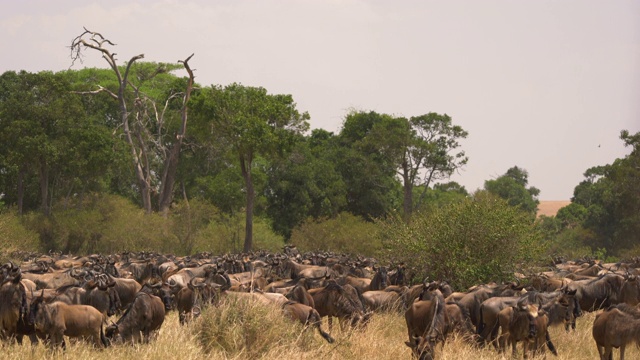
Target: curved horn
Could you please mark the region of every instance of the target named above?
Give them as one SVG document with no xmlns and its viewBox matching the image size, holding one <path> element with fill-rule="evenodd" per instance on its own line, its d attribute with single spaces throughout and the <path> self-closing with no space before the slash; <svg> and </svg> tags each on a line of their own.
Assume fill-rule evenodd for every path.
<svg viewBox="0 0 640 360">
<path fill-rule="evenodd" d="M 203 283 L 196 284 L 194 281 L 196 280 L 196 276 L 189 281 L 189 286 L 195 288 L 204 288 L 206 285 Z"/>
<path fill-rule="evenodd" d="M 231 281 L 227 273 L 225 271 L 222 275 L 226 282 L 220 289 L 221 291 L 225 291 L 231 288 Z"/>
</svg>

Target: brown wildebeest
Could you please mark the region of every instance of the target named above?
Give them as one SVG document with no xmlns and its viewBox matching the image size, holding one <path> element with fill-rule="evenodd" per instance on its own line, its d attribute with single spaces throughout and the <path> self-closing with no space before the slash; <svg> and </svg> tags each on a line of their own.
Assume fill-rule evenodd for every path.
<svg viewBox="0 0 640 360">
<path fill-rule="evenodd" d="M 92 339 L 95 346 L 100 348 L 108 346 L 102 327 L 103 317 L 101 313 L 93 307 L 88 305 L 70 305 L 57 301 L 50 304 L 44 303 L 42 295 L 34 300 L 31 305 L 30 319 L 30 323 L 35 325 L 36 330 L 44 336 L 49 337 L 51 347 L 60 346 L 64 349 L 66 345 L 63 336 L 88 338 Z"/>
<path fill-rule="evenodd" d="M 56 289 L 68 285 L 80 286 L 84 282 L 84 278 L 87 274 L 87 270 L 81 270 L 74 268 L 65 270 L 61 270 L 53 272 L 40 274 L 28 273 L 23 273 L 23 278 L 31 280 L 37 285 L 37 289 Z"/>
<path fill-rule="evenodd" d="M 497 346 L 496 340 L 498 329 L 498 315 L 500 311 L 507 307 L 515 306 L 519 300 L 527 299 L 531 303 L 538 303 L 548 316 L 549 325 L 555 325 L 564 324 L 567 331 L 569 325 L 575 321 L 576 311 L 580 309 L 575 298 L 575 291 L 569 291 L 563 288 L 562 290 L 546 293 L 533 291 L 519 297 L 495 297 L 487 299 L 481 304 L 480 310 L 479 324 L 477 330 L 480 343 L 492 343 Z"/>
<path fill-rule="evenodd" d="M 539 310 L 538 315 L 535 320 L 536 333 L 535 338 L 533 344 L 533 349 L 534 355 L 540 355 L 544 356 L 546 351 L 545 346 L 546 345 L 552 353 L 553 355 L 557 356 L 558 354 L 553 343 L 552 342 L 548 331 L 548 327 L 550 324 L 550 320 L 545 310 Z"/>
<path fill-rule="evenodd" d="M 601 360 L 609 360 L 613 358 L 612 352 L 613 348 L 620 348 L 620 359 L 623 360 L 626 345 L 634 341 L 640 345 L 640 309 L 626 304 L 620 304 L 611 307 L 596 316 L 593 326 L 592 332 Z"/>
<path fill-rule="evenodd" d="M 381 290 L 375 291 L 368 291 L 363 293 L 362 295 L 367 309 L 371 311 L 397 311 L 403 308 L 403 301 L 402 297 L 398 292 Z"/>
<path fill-rule="evenodd" d="M 163 323 L 165 318 L 165 311 L 163 302 L 160 298 L 151 294 L 144 292 L 139 292 L 133 301 L 122 316 L 115 324 L 108 326 L 105 332 L 107 337 L 112 339 L 117 336 L 117 341 L 125 343 L 140 343 L 138 342 L 150 343 L 151 335 L 159 329 Z"/>
<path fill-rule="evenodd" d="M 321 317 L 317 310 L 310 306 L 292 301 L 287 301 L 283 306 L 284 311 L 292 320 L 296 320 L 300 322 L 306 326 L 311 326 L 315 327 L 323 338 L 330 343 L 334 343 L 334 340 L 329 334 L 322 330 L 321 325 Z"/>
<path fill-rule="evenodd" d="M 529 304 L 525 299 L 519 301 L 517 305 L 504 308 L 499 312 L 498 317 L 501 333 L 498 339 L 500 346 L 500 351 L 505 352 L 508 344 L 512 345 L 512 354 L 515 358 L 517 354 L 517 350 L 516 346 L 518 342 L 523 341 L 523 354 L 524 358 L 528 358 L 529 352 L 529 347 L 533 345 L 536 338 L 536 319 L 538 316 L 538 306 Z"/>
<path fill-rule="evenodd" d="M 625 295 L 620 293 L 625 280 L 623 276 L 613 273 L 609 273 L 593 279 L 587 280 L 578 280 L 571 282 L 568 286 L 568 290 L 577 290 L 576 295 L 582 311 L 593 311 L 599 309 L 607 308 L 611 305 L 619 304 Z M 633 290 L 632 288 L 624 288 L 626 289 Z"/>
<path fill-rule="evenodd" d="M 324 288 L 311 289 L 309 292 L 313 298 L 316 310 L 323 317 L 328 316 L 329 320 L 330 332 L 331 330 L 331 317 L 337 317 L 343 323 L 348 322 L 352 326 L 356 326 L 360 324 L 365 325 L 372 313 L 366 313 L 363 305 L 357 290 L 349 285 L 341 286 L 331 279 Z"/>
<path fill-rule="evenodd" d="M 315 304 L 313 298 L 309 293 L 307 288 L 305 285 L 306 282 L 302 281 L 293 287 L 286 295 L 288 299 L 296 302 L 302 304 L 315 308 Z"/>
<path fill-rule="evenodd" d="M 192 278 L 186 287 L 181 289 L 175 296 L 176 310 L 178 311 L 180 324 L 183 325 L 190 319 L 194 317 L 193 308 L 203 308 L 201 306 L 213 304 L 219 297 L 218 295 L 221 290 L 222 285 L 212 282 L 202 281 L 204 282 L 196 282 L 196 278 Z"/>
<path fill-rule="evenodd" d="M 110 281 L 115 281 L 114 289 L 117 293 L 120 300 L 120 306 L 119 310 L 123 310 L 127 308 L 131 304 L 142 287 L 143 286 L 134 279 L 116 278 L 110 275 L 108 275 Z"/>
<path fill-rule="evenodd" d="M 444 344 L 447 334 L 447 323 L 444 298 L 440 292 L 436 289 L 436 293 L 431 300 L 419 300 L 414 302 L 405 313 L 405 317 L 408 333 L 409 340 L 405 344 L 410 347 L 414 356 L 420 360 L 433 360 L 435 353 L 435 348 L 438 343 Z"/>
<path fill-rule="evenodd" d="M 343 286 L 348 284 L 356 288 L 361 294 L 367 291 L 382 290 L 387 287 L 388 282 L 388 278 L 387 271 L 386 267 L 382 266 L 377 268 L 373 279 L 356 277 L 351 275 L 347 275 L 339 279 L 338 283 Z"/>
<path fill-rule="evenodd" d="M 14 337 L 17 342 L 21 344 L 24 335 L 28 335 L 32 343 L 37 343 L 37 339 L 35 335 L 35 330 L 32 325 L 29 325 L 27 317 L 31 300 L 31 292 L 27 292 L 21 278 L 21 272 L 19 268 L 10 263 L 2 266 L 2 279 L 0 279 L 0 337 L 4 339 Z"/>
</svg>

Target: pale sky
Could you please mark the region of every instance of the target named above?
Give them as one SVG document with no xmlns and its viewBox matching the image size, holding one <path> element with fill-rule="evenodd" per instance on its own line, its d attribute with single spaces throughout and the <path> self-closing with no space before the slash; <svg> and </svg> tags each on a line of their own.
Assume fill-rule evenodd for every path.
<svg viewBox="0 0 640 360">
<path fill-rule="evenodd" d="M 61 71 L 71 66 L 68 45 L 84 28 L 101 33 L 117 45 L 113 50 L 121 63 L 143 52 L 146 61 L 175 62 L 196 53 L 190 62 L 200 85 L 239 83 L 266 88 L 270 93 L 292 94 L 299 110 L 311 113 L 311 127 L 338 132 L 349 109 L 412 117 L 430 112 L 445 113 L 470 134 L 461 144 L 469 158 L 468 166 L 451 178 L 472 192 L 483 187 L 484 181 L 501 175 L 514 165 L 529 172 L 529 185 L 541 189 L 540 200 L 568 200 L 588 167 L 609 164 L 631 152 L 618 137 L 621 130 L 640 131 L 640 1 L 597 0 L 501 1 L 467 0 L 415 1 L 304 0 L 206 1 L 142 1 L 0 0 L 0 73 L 8 70 L 37 72 L 43 70 Z M 107 66 L 97 52 L 86 52 L 85 62 L 72 68 Z"/>
</svg>

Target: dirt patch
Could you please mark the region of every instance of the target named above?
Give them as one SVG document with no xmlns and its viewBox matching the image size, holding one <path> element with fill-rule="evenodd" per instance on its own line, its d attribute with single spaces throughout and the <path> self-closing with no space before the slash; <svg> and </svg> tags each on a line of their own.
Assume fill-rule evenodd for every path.
<svg viewBox="0 0 640 360">
<path fill-rule="evenodd" d="M 546 216 L 555 216 L 559 209 L 568 205 L 572 202 L 567 200 L 565 201 L 540 201 L 538 207 L 537 216 L 545 215 Z"/>
</svg>

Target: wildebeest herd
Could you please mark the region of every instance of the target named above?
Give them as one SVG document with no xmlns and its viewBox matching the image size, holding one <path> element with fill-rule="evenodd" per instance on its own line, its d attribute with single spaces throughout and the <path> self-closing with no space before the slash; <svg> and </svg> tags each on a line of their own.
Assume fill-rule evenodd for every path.
<svg viewBox="0 0 640 360">
<path fill-rule="evenodd" d="M 553 271 L 514 277 L 515 282 L 482 284 L 457 293 L 444 281 L 425 281 L 410 286 L 408 273 L 403 264 L 380 264 L 375 259 L 328 253 L 301 253 L 289 246 L 281 253 L 228 254 L 219 256 L 206 253 L 184 257 L 143 252 L 74 257 L 51 253 L 47 255 L 25 254 L 22 263 L 9 262 L 0 266 L 0 336 L 6 341 L 22 342 L 25 335 L 34 343 L 42 341 L 54 348 L 65 347 L 65 338 L 82 338 L 100 348 L 114 344 L 149 343 L 164 323 L 166 311 L 177 311 L 180 325 L 190 323 L 206 306 L 228 306 L 224 299 L 256 301 L 280 307 L 283 315 L 314 329 L 328 342 L 335 342 L 331 335 L 332 319 L 337 318 L 342 328 L 362 329 L 375 312 L 387 311 L 404 313 L 408 337 L 406 343 L 417 359 L 434 359 L 437 345 L 444 345 L 450 335 L 457 334 L 476 346 L 490 346 L 503 353 L 510 346 L 515 357 L 520 342 L 524 357 L 545 352 L 558 353 L 548 332 L 550 326 L 563 326 L 568 333 L 574 330 L 576 320 L 583 312 L 602 310 L 595 318 L 592 334 L 602 359 L 611 359 L 612 348 L 620 348 L 621 358 L 628 343 L 640 340 L 640 287 L 637 272 L 638 262 L 604 264 L 591 260 L 557 263 Z M 328 332 L 321 327 L 323 317 L 328 317 Z"/>
</svg>

